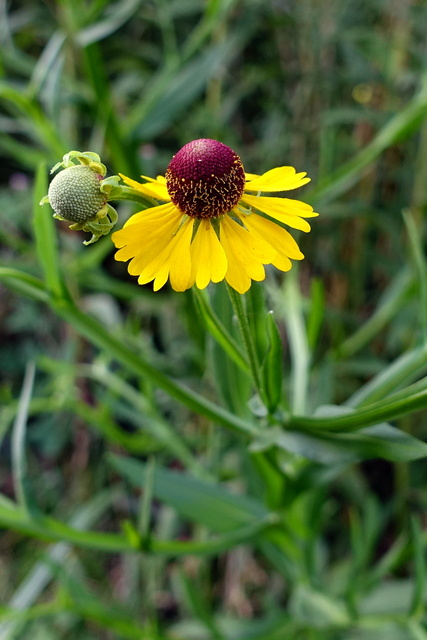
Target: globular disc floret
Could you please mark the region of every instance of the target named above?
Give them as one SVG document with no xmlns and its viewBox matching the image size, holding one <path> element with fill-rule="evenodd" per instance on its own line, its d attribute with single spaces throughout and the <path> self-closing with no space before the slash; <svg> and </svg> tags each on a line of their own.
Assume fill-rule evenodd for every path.
<svg viewBox="0 0 427 640">
<path fill-rule="evenodd" d="M 93 152 L 70 151 L 68 154 L 64 155 L 63 160 L 54 166 L 51 173 L 63 166 L 62 171 L 55 176 L 49 186 L 48 195 L 41 200 L 40 204 L 49 203 L 54 211 L 54 217 L 60 220 L 67 220 L 73 222 L 70 228 L 74 230 L 82 230 L 92 233 L 91 239 L 83 244 L 91 244 L 104 235 L 108 234 L 117 221 L 117 213 L 107 202 L 118 189 L 117 184 L 119 177 L 115 176 L 104 178 L 107 171 L 105 165 L 100 162 L 99 155 Z"/>
<path fill-rule="evenodd" d="M 179 210 L 191 217 L 202 219 L 218 217 L 231 211 L 238 203 L 243 193 L 245 182 L 245 175 L 243 166 L 239 157 L 231 148 L 220 142 L 210 139 L 199 139 L 186 144 L 172 159 L 165 174 L 167 190 L 172 201 Z"/>
<path fill-rule="evenodd" d="M 94 219 L 107 202 L 108 196 L 100 190 L 100 182 L 103 177 L 99 174 L 93 171 L 89 166 L 79 165 L 75 165 L 65 169 L 56 175 L 50 184 L 48 192 L 49 201 L 57 216 L 63 219 L 78 223 L 84 223 Z"/>
</svg>

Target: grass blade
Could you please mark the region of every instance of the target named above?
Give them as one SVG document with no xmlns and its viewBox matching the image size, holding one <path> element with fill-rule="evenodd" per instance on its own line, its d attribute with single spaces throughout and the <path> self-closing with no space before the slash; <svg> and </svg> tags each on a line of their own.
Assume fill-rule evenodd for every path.
<svg viewBox="0 0 427 640">
<path fill-rule="evenodd" d="M 40 201 L 48 192 L 46 165 L 40 163 L 36 175 L 33 197 L 34 230 L 35 236 L 37 253 L 43 272 L 47 288 L 55 298 L 61 298 L 64 294 L 64 289 L 60 271 L 55 224 L 52 214 L 52 211 L 49 204 L 40 205 Z"/>
<path fill-rule="evenodd" d="M 27 471 L 26 452 L 26 430 L 29 406 L 32 395 L 35 375 L 35 366 L 32 362 L 27 364 L 23 385 L 19 402 L 19 406 L 16 418 L 14 422 L 12 434 L 12 456 L 14 487 L 18 502 L 26 513 L 31 513 L 34 509 L 34 505 L 29 488 L 29 480 Z"/>
</svg>

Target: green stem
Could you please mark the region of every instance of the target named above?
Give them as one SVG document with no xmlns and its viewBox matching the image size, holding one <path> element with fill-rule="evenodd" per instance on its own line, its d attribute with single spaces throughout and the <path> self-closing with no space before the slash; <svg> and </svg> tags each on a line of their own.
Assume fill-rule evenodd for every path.
<svg viewBox="0 0 427 640">
<path fill-rule="evenodd" d="M 195 541 L 166 540 L 156 539 L 150 536 L 136 534 L 134 538 L 124 534 L 82 530 L 49 516 L 39 516 L 37 520 L 28 518 L 24 510 L 18 507 L 13 502 L 0 503 L 0 525 L 14 531 L 18 531 L 26 535 L 54 542 L 60 541 L 69 543 L 82 548 L 92 549 L 109 553 L 134 553 L 142 549 L 147 553 L 169 557 L 178 557 L 192 555 L 213 555 L 225 551 L 238 544 L 247 542 L 277 525 L 277 517 L 272 514 L 209 540 Z"/>
<path fill-rule="evenodd" d="M 261 394 L 262 387 L 261 374 L 255 342 L 252 334 L 250 325 L 247 316 L 243 301 L 244 300 L 243 296 L 236 291 L 229 285 L 227 283 L 227 290 L 237 319 L 247 355 L 249 367 L 256 390 Z"/>
<path fill-rule="evenodd" d="M 137 202 L 135 203 L 142 204 L 146 208 L 158 206 L 158 202 L 152 198 L 144 195 L 139 191 L 131 187 L 120 185 L 121 190 L 120 193 L 111 197 L 111 201 L 120 201 L 118 200 Z"/>
</svg>

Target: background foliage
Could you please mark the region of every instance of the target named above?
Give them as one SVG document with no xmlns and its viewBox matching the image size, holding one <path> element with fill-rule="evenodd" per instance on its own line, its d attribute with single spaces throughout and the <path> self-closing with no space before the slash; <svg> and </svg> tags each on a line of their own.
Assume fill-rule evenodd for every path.
<svg viewBox="0 0 427 640">
<path fill-rule="evenodd" d="M 0 638 L 204 640 L 426 640 L 425 612 L 426 400 L 427 273 L 423 250 L 427 179 L 426 5 L 424 1 L 348 0 L 156 0 L 9 2 L 0 1 L 0 321 L 0 492 Z M 244 299 L 251 332 L 263 369 L 267 415 L 241 359 L 242 345 L 225 289 L 213 286 L 208 297 L 139 288 L 122 263 L 114 263 L 109 237 L 86 249 L 80 236 L 53 222 L 38 202 L 47 189 L 48 170 L 70 149 L 97 151 L 112 173 L 157 175 L 184 142 L 210 136 L 234 147 L 250 173 L 288 163 L 309 173 L 313 186 L 298 194 L 321 213 L 310 235 L 299 239 L 307 259 L 283 279 L 273 272 Z M 121 220 L 132 212 L 130 205 L 119 205 Z M 224 342 L 219 319 L 234 339 Z"/>
</svg>

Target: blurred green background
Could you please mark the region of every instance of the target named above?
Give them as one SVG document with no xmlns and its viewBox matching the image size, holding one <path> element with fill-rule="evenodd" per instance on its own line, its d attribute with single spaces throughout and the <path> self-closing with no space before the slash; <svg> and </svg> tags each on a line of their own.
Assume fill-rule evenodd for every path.
<svg viewBox="0 0 427 640">
<path fill-rule="evenodd" d="M 186 142 L 202 137 L 216 138 L 236 149 L 249 173 L 289 164 L 309 174 L 313 182 L 294 196 L 311 203 L 320 214 L 309 235 L 298 238 L 306 258 L 284 289 L 280 276 L 268 273 L 266 305 L 274 307 L 285 346 L 285 386 L 292 388 L 292 308 L 308 330 L 300 354 L 309 375 L 307 413 L 326 403 L 358 406 L 426 375 L 427 296 L 423 248 L 427 194 L 427 3 L 423 0 L 122 0 L 0 1 L 0 267 L 4 269 L 0 287 L 0 507 L 0 639 L 284 640 L 425 640 L 425 510 L 427 495 L 425 462 L 383 454 L 344 457 L 316 454 L 303 463 L 283 454 L 267 488 L 262 483 L 264 459 L 247 450 L 242 440 L 175 402 L 146 379 L 117 364 L 107 350 L 98 350 L 40 300 L 33 299 L 6 274 L 16 268 L 35 278 L 43 274 L 35 248 L 33 220 L 42 187 L 33 182 L 72 149 L 97 151 L 110 172 L 131 176 L 163 174 L 172 155 Z M 109 237 L 88 248 L 81 245 L 85 237 L 57 223 L 60 262 L 70 291 L 81 309 L 157 367 L 246 419 L 253 411 L 249 381 L 224 362 L 199 319 L 192 295 L 138 286 L 123 263 L 115 263 Z M 257 540 L 257 530 L 242 534 L 245 544 L 228 537 L 239 525 L 263 521 L 269 509 L 282 509 L 288 526 L 281 555 L 272 550 L 274 540 Z M 159 546 L 150 553 L 132 553 L 118 538 L 96 537 L 124 530 L 131 541 L 134 528 L 153 531 Z M 29 528 L 8 511 L 24 476 L 33 525 Z M 427 436 L 426 413 L 422 412 L 399 420 L 398 427 L 422 440 Z M 212 299 L 233 331 L 230 311 L 219 286 Z M 16 418 L 28 399 L 26 444 L 20 442 Z M 177 540 L 196 544 L 192 553 L 167 544 Z M 137 208 L 122 203 L 117 207 L 122 221 Z M 210 532 L 226 537 L 204 551 Z M 93 538 L 76 535 L 75 529 L 92 529 Z M 188 471 L 181 484 L 173 469 Z M 59 521 L 69 523 L 75 533 L 60 529 Z M 254 286 L 253 302 L 265 296 Z M 57 524 L 38 520 L 40 512 Z"/>
</svg>

